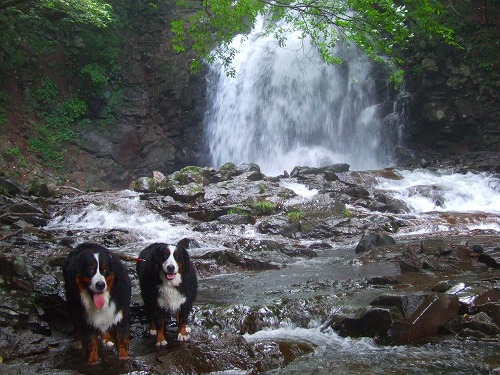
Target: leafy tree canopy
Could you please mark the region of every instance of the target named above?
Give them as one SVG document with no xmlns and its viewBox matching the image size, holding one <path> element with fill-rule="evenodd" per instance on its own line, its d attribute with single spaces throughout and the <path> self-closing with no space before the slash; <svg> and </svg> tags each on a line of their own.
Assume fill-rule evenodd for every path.
<svg viewBox="0 0 500 375">
<path fill-rule="evenodd" d="M 390 58 L 397 68 L 402 51 L 417 37 L 438 38 L 454 45 L 453 31 L 442 23 L 441 17 L 445 9 L 442 2 L 437 0 L 203 0 L 201 8 L 187 19 L 174 21 L 171 26 L 175 36 L 174 45 L 177 52 L 185 52 L 187 44 L 197 53 L 200 59 L 193 62 L 192 68 L 196 70 L 201 67 L 200 60 L 206 59 L 210 62 L 220 58 L 229 75 L 234 75 L 231 63 L 236 51 L 231 45 L 232 38 L 238 34 L 247 35 L 255 24 L 258 16 L 263 15 L 267 16 L 266 32 L 274 36 L 280 46 L 285 46 L 287 35 L 299 31 L 303 38 L 308 38 L 317 48 L 324 60 L 330 63 L 341 62 L 333 53 L 333 47 L 341 41 L 353 43 L 375 59 Z M 192 2 L 178 0 L 178 6 L 192 7 Z"/>
<path fill-rule="evenodd" d="M 27 10 L 34 14 L 38 11 L 46 9 L 63 15 L 63 20 L 74 23 L 81 23 L 92 24 L 99 27 L 105 26 L 113 20 L 112 15 L 112 9 L 110 5 L 99 0 L 0 0 L 0 14 L 8 10 L 16 9 Z"/>
</svg>

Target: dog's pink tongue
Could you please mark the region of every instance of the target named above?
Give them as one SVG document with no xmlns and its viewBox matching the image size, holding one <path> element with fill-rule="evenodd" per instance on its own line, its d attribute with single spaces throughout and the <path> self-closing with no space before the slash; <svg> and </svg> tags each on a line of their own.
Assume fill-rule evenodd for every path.
<svg viewBox="0 0 500 375">
<path fill-rule="evenodd" d="M 173 280 L 175 278 L 176 274 L 166 274 L 166 278 L 169 280 Z"/>
<path fill-rule="evenodd" d="M 99 309 L 103 308 L 104 304 L 105 306 L 105 301 L 104 294 L 102 293 L 100 294 L 94 294 L 93 299 L 95 306 Z"/>
</svg>

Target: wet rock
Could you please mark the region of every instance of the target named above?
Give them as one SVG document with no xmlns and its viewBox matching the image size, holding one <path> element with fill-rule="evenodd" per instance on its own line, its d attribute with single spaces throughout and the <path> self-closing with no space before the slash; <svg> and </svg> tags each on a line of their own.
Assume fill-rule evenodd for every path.
<svg viewBox="0 0 500 375">
<path fill-rule="evenodd" d="M 8 178 L 2 174 L 0 176 L 0 193 L 2 193 L 2 195 L 12 196 L 16 196 L 17 194 L 21 193 L 21 189 Z"/>
<path fill-rule="evenodd" d="M 370 305 L 377 306 L 382 306 L 395 307 L 402 316 L 400 319 L 398 314 L 393 315 L 393 322 L 387 336 L 390 342 L 397 343 L 405 343 L 414 342 L 421 338 L 437 334 L 448 322 L 458 314 L 459 308 L 458 298 L 454 296 L 442 295 L 420 295 L 393 296 L 382 296 L 373 301 Z"/>
<path fill-rule="evenodd" d="M 411 272 L 418 272 L 422 269 L 423 263 L 418 257 L 416 251 L 412 249 L 406 249 L 402 254 L 401 258 L 399 261 L 400 269 L 402 273 Z"/>
<path fill-rule="evenodd" d="M 244 239 L 238 239 L 234 245 L 235 249 L 248 252 L 276 251 L 291 257 L 306 257 L 311 258 L 319 256 L 315 251 L 302 245 L 295 245 L 295 246 L 285 242 L 281 242 L 270 240 Z M 223 244 L 226 246 L 230 247 L 230 244 Z"/>
<path fill-rule="evenodd" d="M 500 289 L 496 288 L 493 288 L 485 290 L 479 286 L 479 290 L 475 288 L 470 287 L 463 290 L 455 294 L 459 297 L 461 308 L 462 313 L 466 314 L 474 314 L 478 311 L 479 307 L 487 303 L 496 302 L 500 302 Z"/>
<path fill-rule="evenodd" d="M 484 304 L 480 306 L 478 306 L 478 311 L 486 313 L 494 322 L 499 328 L 500 326 L 500 302 L 498 301 L 496 302 L 489 302 Z"/>
<path fill-rule="evenodd" d="M 464 330 L 481 332 L 486 335 L 495 335 L 500 334 L 500 329 L 489 315 L 483 312 L 473 315 L 465 315 L 461 316 L 456 319 L 452 320 L 448 325 L 448 329 L 454 333 L 459 333 Z M 464 336 L 464 333 L 461 334 Z"/>
<path fill-rule="evenodd" d="M 372 277 L 367 279 L 367 284 L 370 285 L 376 286 L 391 285 L 395 285 L 400 284 L 400 281 L 395 277 L 387 276 L 384 276 L 380 277 Z"/>
<path fill-rule="evenodd" d="M 377 338 L 381 343 L 392 344 L 405 344 L 415 342 L 422 338 L 438 334 L 448 322 L 458 314 L 459 306 L 457 297 L 442 295 L 416 295 L 383 295 L 371 302 L 371 306 L 358 311 L 353 315 L 343 316 L 339 314 L 330 319 L 332 328 L 337 331 L 343 336 L 358 337 L 363 336 Z"/>
<path fill-rule="evenodd" d="M 392 322 L 391 312 L 387 309 L 381 308 L 368 308 L 357 312 L 354 316 L 345 316 L 339 315 L 333 318 L 332 328 L 344 337 L 381 337 L 386 338 L 391 328 Z"/>
<path fill-rule="evenodd" d="M 449 280 L 443 280 L 445 281 L 441 281 L 434 286 L 433 286 L 431 290 L 435 292 L 442 293 L 444 293 L 451 289 L 455 284 L 451 281 Z"/>
<path fill-rule="evenodd" d="M 210 175 L 210 171 L 196 166 L 187 166 L 178 171 L 174 172 L 168 177 L 179 182 L 180 185 L 187 185 L 193 183 L 204 186 L 209 184 Z"/>
<path fill-rule="evenodd" d="M 485 251 L 478 256 L 478 260 L 483 263 L 491 267 L 496 269 L 500 268 L 500 247 L 493 248 L 495 249 Z"/>
<path fill-rule="evenodd" d="M 158 363 L 155 367 L 154 373 L 159 374 L 197 374 L 230 371 L 250 371 L 256 367 L 254 353 L 251 348 L 242 336 L 236 335 L 232 335 L 223 339 L 207 342 L 198 342 L 195 344 L 183 344 L 160 351 L 157 355 L 154 355 L 154 361 Z"/>
<path fill-rule="evenodd" d="M 156 189 L 158 185 L 157 181 L 154 178 L 150 177 L 141 177 L 136 180 L 132 181 L 130 185 L 129 184 L 129 189 L 140 192 L 154 192 Z"/>
<path fill-rule="evenodd" d="M 345 189 L 345 194 L 349 195 L 349 196 L 358 198 L 361 197 L 369 197 L 370 195 L 369 191 L 361 186 L 355 185 L 357 186 L 351 186 Z"/>
<path fill-rule="evenodd" d="M 411 211 L 410 210 L 407 204 L 400 200 L 394 199 L 386 193 L 381 191 L 376 191 L 373 195 L 375 200 L 380 203 L 379 208 L 379 212 L 403 213 Z"/>
<path fill-rule="evenodd" d="M 235 214 L 229 214 L 227 215 L 223 215 L 218 218 L 218 219 L 222 224 L 237 225 L 242 225 L 249 224 L 251 220 L 250 221 L 251 217 L 249 215 Z"/>
<path fill-rule="evenodd" d="M 291 173 L 290 172 L 290 177 L 302 177 L 306 175 L 317 175 L 326 173 L 329 177 L 330 181 L 336 180 L 332 174 L 340 173 L 349 171 L 350 165 L 344 163 L 336 164 L 324 167 L 318 167 L 298 166 L 294 167 Z"/>
<path fill-rule="evenodd" d="M 474 253 L 479 254 L 483 253 L 484 252 L 484 248 L 481 246 L 476 244 L 474 245 L 473 245 L 471 249 L 472 249 Z"/>
<path fill-rule="evenodd" d="M 276 342 L 262 342 L 251 345 L 256 355 L 256 367 L 259 372 L 264 372 L 279 368 L 285 365 L 285 359 L 280 347 L 280 345 Z"/>
<path fill-rule="evenodd" d="M 28 330 L 16 330 L 11 327 L 3 327 L 0 331 L 0 356 L 4 361 L 12 359 L 16 357 L 22 357 L 44 353 L 48 351 L 52 343 L 49 340 L 47 336 L 34 333 Z"/>
<path fill-rule="evenodd" d="M 244 269 L 261 270 L 275 269 L 279 269 L 279 265 L 275 264 L 273 259 L 267 260 L 262 257 L 255 257 L 249 254 L 244 253 L 240 251 L 227 250 L 225 251 L 214 251 L 207 254 L 202 257 L 202 259 L 215 259 L 219 265 L 225 265 L 230 264 L 235 265 Z"/>
<path fill-rule="evenodd" d="M 172 196 L 174 199 L 183 203 L 193 203 L 200 200 L 204 198 L 204 189 L 203 184 L 192 182 L 185 185 L 175 185 L 164 189 L 162 193 Z"/>
<path fill-rule="evenodd" d="M 376 233 L 370 232 L 366 232 L 363 236 L 356 247 L 355 252 L 357 254 L 365 253 L 376 247 L 381 246 L 387 246 L 392 245 L 396 243 L 394 239 L 390 236 L 383 234 Z"/>
<path fill-rule="evenodd" d="M 217 183 L 223 181 L 225 181 L 239 174 L 240 174 L 240 172 L 235 164 L 231 162 L 228 162 L 221 166 L 217 172 L 211 176 L 210 182 L 213 183 Z"/>
<path fill-rule="evenodd" d="M 425 239 L 421 241 L 420 250 L 423 254 L 438 256 L 451 254 L 451 250 L 448 246 L 447 242 L 443 239 Z"/>
<path fill-rule="evenodd" d="M 287 217 L 281 216 L 276 216 L 276 215 L 267 218 L 258 223 L 257 229 L 260 233 L 264 234 L 268 234 L 281 235 L 285 237 L 294 237 L 297 233 L 301 231 L 301 227 L 300 223 L 290 222 Z"/>
</svg>

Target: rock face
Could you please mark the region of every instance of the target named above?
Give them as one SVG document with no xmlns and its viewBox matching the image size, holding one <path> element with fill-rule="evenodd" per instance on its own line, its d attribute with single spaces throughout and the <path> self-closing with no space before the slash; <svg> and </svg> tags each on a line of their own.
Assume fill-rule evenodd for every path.
<svg viewBox="0 0 500 375">
<path fill-rule="evenodd" d="M 120 62 L 122 66 L 120 87 L 125 87 L 121 101 L 114 111 L 118 123 L 108 128 L 88 126 L 83 132 L 77 146 L 87 152 L 75 160 L 72 169 L 77 180 L 83 180 L 89 175 L 98 175 L 100 180 L 112 187 L 126 187 L 133 178 L 150 174 L 153 169 L 167 174 L 201 159 L 202 141 L 201 123 L 204 110 L 204 94 L 205 90 L 203 74 L 194 76 L 189 73 L 190 54 L 176 55 L 172 49 L 170 23 L 177 12 L 176 6 L 170 2 L 160 2 L 154 10 L 143 14 L 138 11 L 132 16 L 139 28 L 130 28 L 122 38 L 124 43 Z"/>
<path fill-rule="evenodd" d="M 411 97 L 408 101 L 408 109 L 412 124 L 405 135 L 409 144 L 414 148 L 426 148 L 436 150 L 443 148 L 454 150 L 483 150 L 500 151 L 500 106 L 498 64 L 498 52 L 489 48 L 488 40 L 497 40 L 499 35 L 500 4 L 492 2 L 473 2 L 460 0 L 455 2 L 452 12 L 460 13 L 466 29 L 458 32 L 463 49 L 436 45 L 428 42 L 421 42 L 417 51 L 412 52 L 407 61 L 408 81 L 407 89 Z"/>
</svg>

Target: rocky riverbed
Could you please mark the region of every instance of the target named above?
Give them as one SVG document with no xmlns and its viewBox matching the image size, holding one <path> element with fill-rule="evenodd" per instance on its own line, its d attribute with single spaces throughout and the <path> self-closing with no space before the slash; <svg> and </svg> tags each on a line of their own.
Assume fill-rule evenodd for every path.
<svg viewBox="0 0 500 375">
<path fill-rule="evenodd" d="M 478 178 L 493 202 L 500 194 L 498 158 L 484 156 L 452 161 L 425 160 L 404 170 L 350 171 L 346 163 L 320 168 L 299 167 L 281 176 L 265 177 L 256 164 L 226 164 L 220 169 L 189 167 L 165 177 L 159 173 L 136 180 L 127 191 L 82 192 L 70 187 L 38 186 L 28 191 L 2 178 L 0 249 L 0 353 L 2 373 L 170 373 L 342 373 L 347 374 L 376 373 L 415 374 L 436 371 L 443 374 L 500 373 L 500 212 L 493 210 L 447 211 L 448 188 L 430 179 L 465 175 L 470 188 Z M 192 341 L 180 344 L 171 339 L 168 348 L 157 350 L 149 337 L 132 261 L 127 263 L 133 283 L 131 359 L 120 363 L 109 350 L 99 365 L 88 367 L 72 347 L 72 329 L 65 307 L 61 265 L 69 250 L 82 241 L 95 241 L 125 255 L 136 255 L 146 244 L 155 241 L 175 242 L 184 238 L 189 240 L 189 249 L 200 278 L 200 294 L 192 315 Z M 392 187 L 409 180 L 417 168 L 428 175 L 429 184 L 410 184 L 403 199 Z M 433 209 L 415 213 L 414 198 L 433 202 Z"/>
</svg>

